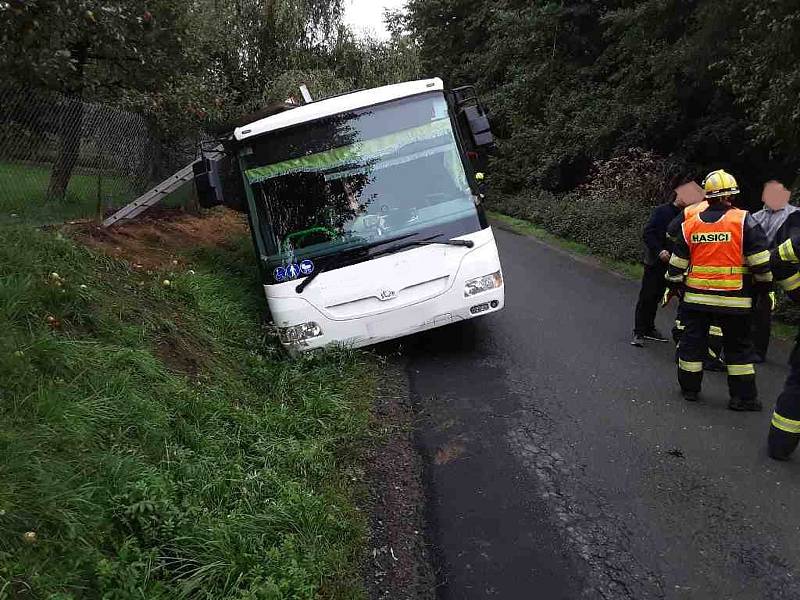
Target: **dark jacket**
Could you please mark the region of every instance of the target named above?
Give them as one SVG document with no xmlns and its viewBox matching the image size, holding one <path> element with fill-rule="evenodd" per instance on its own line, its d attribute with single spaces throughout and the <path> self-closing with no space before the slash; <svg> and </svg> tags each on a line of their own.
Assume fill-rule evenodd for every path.
<svg viewBox="0 0 800 600">
<path fill-rule="evenodd" d="M 800 250 L 800 210 L 792 213 L 778 230 L 775 237 L 771 263 L 775 279 L 779 285 L 794 302 L 800 303 L 800 265 L 798 265 L 796 250 Z"/>
<path fill-rule="evenodd" d="M 782 243 L 792 237 L 800 236 L 800 211 L 795 211 L 788 216 L 775 235 L 773 240 L 770 240 L 772 249 L 777 248 Z"/>
<path fill-rule="evenodd" d="M 682 209 L 670 202 L 656 207 L 652 212 L 649 220 L 644 228 L 642 236 L 645 246 L 644 264 L 651 266 L 660 263 L 659 255 L 663 250 L 672 251 L 672 244 L 667 238 L 667 233 L 670 223 L 680 214 Z"/>
</svg>

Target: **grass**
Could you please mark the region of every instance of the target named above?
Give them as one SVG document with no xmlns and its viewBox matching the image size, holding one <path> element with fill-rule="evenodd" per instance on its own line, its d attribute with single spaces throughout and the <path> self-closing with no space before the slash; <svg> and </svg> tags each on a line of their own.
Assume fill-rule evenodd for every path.
<svg viewBox="0 0 800 600">
<path fill-rule="evenodd" d="M 616 260 L 593 252 L 589 247 L 577 242 L 559 237 L 549 232 L 545 229 L 528 221 L 495 212 L 489 212 L 489 217 L 493 220 L 520 234 L 530 236 L 574 254 L 592 257 L 609 269 L 631 279 L 641 279 L 643 272 L 643 268 L 641 264 Z"/>
<path fill-rule="evenodd" d="M 130 183 L 122 177 L 112 174 L 92 175 L 77 173 L 72 176 L 68 188 L 66 198 L 62 201 L 48 201 L 46 197 L 50 176 L 50 168 L 45 166 L 5 163 L 0 162 L 0 224 L 10 224 L 21 222 L 37 224 L 53 223 L 76 219 L 96 217 L 98 212 L 98 179 L 100 179 L 100 189 L 103 208 L 120 207 L 133 200 L 136 195 L 130 188 Z M 191 194 L 191 186 L 185 186 L 164 200 L 164 206 L 186 206 Z"/>
<path fill-rule="evenodd" d="M 188 259 L 194 271 L 137 273 L 120 262 L 81 247 L 62 232 L 16 225 L 0 228 L 0 461 L 0 599 L 22 598 L 205 599 L 360 598 L 362 594 L 358 568 L 365 524 L 353 501 L 353 482 L 360 479 L 359 452 L 368 430 L 368 415 L 374 387 L 372 365 L 358 353 L 334 352 L 288 360 L 266 335 L 258 316 L 263 310 L 248 239 L 239 240 L 235 248 L 194 251 Z"/>
<path fill-rule="evenodd" d="M 772 335 L 778 339 L 787 340 L 794 340 L 798 334 L 798 326 L 789 324 L 777 320 L 773 317 L 772 328 Z"/>
</svg>

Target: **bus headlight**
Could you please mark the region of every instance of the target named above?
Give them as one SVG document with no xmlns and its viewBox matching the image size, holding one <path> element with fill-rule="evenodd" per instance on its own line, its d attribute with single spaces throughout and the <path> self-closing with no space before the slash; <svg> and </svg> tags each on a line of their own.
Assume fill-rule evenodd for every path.
<svg viewBox="0 0 800 600">
<path fill-rule="evenodd" d="M 503 280 L 501 272 L 499 271 L 492 274 L 468 280 L 465 285 L 465 297 L 470 297 L 480 293 L 501 287 L 503 284 Z"/>
<path fill-rule="evenodd" d="M 278 333 L 279 339 L 283 344 L 292 345 L 302 344 L 306 341 L 324 335 L 321 328 L 315 321 L 303 324 L 286 327 L 278 327 Z"/>
</svg>

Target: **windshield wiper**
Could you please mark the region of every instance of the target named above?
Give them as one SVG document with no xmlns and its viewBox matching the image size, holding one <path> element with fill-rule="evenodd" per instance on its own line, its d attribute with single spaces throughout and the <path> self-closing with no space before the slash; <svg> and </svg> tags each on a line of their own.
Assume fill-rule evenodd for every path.
<svg viewBox="0 0 800 600">
<path fill-rule="evenodd" d="M 415 246 L 442 245 L 450 245 L 470 248 L 474 247 L 474 242 L 471 240 L 453 239 L 436 241 L 435 238 L 439 236 L 435 236 L 419 240 L 411 240 L 386 249 L 372 255 L 375 256 L 379 256 L 396 252 Z"/>
<path fill-rule="evenodd" d="M 305 289 L 317 276 L 333 267 L 342 263 L 353 254 L 363 253 L 371 249 L 387 244 L 395 242 L 407 241 L 381 251 L 373 255 L 375 257 L 396 252 L 414 246 L 439 245 L 449 245 L 470 248 L 474 247 L 473 240 L 454 239 L 435 241 L 436 236 L 419 240 L 408 239 L 418 235 L 418 233 L 412 233 L 393 238 L 388 240 L 381 240 L 346 251 L 342 254 L 338 254 L 333 257 L 339 260 L 324 263 L 319 266 L 316 271 L 295 287 L 296 293 L 302 294 Z"/>
<path fill-rule="evenodd" d="M 465 247 L 469 248 L 473 248 L 475 244 L 472 240 L 456 239 L 450 239 L 448 240 L 437 241 L 429 240 L 423 240 L 413 241 L 403 245 L 403 247 L 418 245 L 448 245 Z"/>
<path fill-rule="evenodd" d="M 297 294 L 302 294 L 305 288 L 319 275 L 330 268 L 342 263 L 354 254 L 359 254 L 367 252 L 369 250 L 386 244 L 400 241 L 415 237 L 419 233 L 412 233 L 385 240 L 378 240 L 365 245 L 343 251 L 343 252 L 332 256 L 330 261 L 325 261 L 309 276 L 294 288 Z"/>
</svg>

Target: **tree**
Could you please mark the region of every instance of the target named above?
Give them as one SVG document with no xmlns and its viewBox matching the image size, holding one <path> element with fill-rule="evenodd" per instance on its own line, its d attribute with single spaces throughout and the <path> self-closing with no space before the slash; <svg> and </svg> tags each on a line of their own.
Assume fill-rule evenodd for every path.
<svg viewBox="0 0 800 600">
<path fill-rule="evenodd" d="M 697 173 L 725 166 L 739 174 L 752 200 L 756 198 L 765 177 L 795 172 L 800 134 L 800 114 L 795 108 L 800 82 L 797 60 L 800 49 L 800 12 L 791 3 L 773 2 L 754 4 L 739 0 L 485 0 L 410 0 L 408 20 L 427 72 L 440 72 L 452 83 L 474 80 L 490 109 L 499 149 L 491 182 L 500 191 L 513 194 L 534 186 L 562 194 L 582 184 L 589 175 L 593 162 L 638 147 L 671 157 Z"/>
<path fill-rule="evenodd" d="M 147 114 L 166 138 L 177 137 L 192 127 L 242 114 L 263 104 L 273 82 L 287 71 L 325 68 L 341 16 L 341 0 L 274 0 L 269 2 L 232 0 L 195 0 L 188 2 L 149 0 L 139 3 L 120 0 L 16 0 L 0 4 L 0 67 L 16 83 L 58 92 L 68 97 L 62 107 L 59 134 L 60 151 L 52 171 L 48 196 L 62 199 L 79 158 L 83 101 L 99 100 Z"/>
<path fill-rule="evenodd" d="M 52 171 L 48 194 L 52 198 L 64 198 L 70 178 L 78 160 L 84 99 L 106 97 L 123 90 L 149 91 L 162 85 L 162 73 L 179 70 L 184 40 L 188 39 L 185 16 L 167 0 L 152 0 L 146 10 L 121 0 L 16 0 L 0 5 L 0 27 L 3 32 L 0 67 L 17 82 L 67 94 L 59 126 L 60 151 Z"/>
<path fill-rule="evenodd" d="M 358 87 L 369 88 L 422 78 L 422 69 L 420 61 L 419 47 L 406 29 L 406 16 L 403 11 L 385 11 L 384 18 L 391 36 L 386 40 L 379 40 L 370 36 L 357 37 L 346 27 L 340 26 L 337 39 L 331 55 L 331 66 L 346 85 L 348 91 Z"/>
<path fill-rule="evenodd" d="M 749 129 L 755 141 L 768 149 L 770 159 L 777 160 L 787 156 L 796 156 L 800 147 L 800 111 L 797 100 L 800 95 L 800 10 L 794 3 L 776 2 L 766 2 L 756 4 L 744 3 L 740 8 L 741 19 L 730 55 L 717 66 L 723 74 L 723 82 L 733 93 L 750 120 Z M 788 162 L 783 170 L 784 179 L 798 179 L 796 159 Z"/>
</svg>

